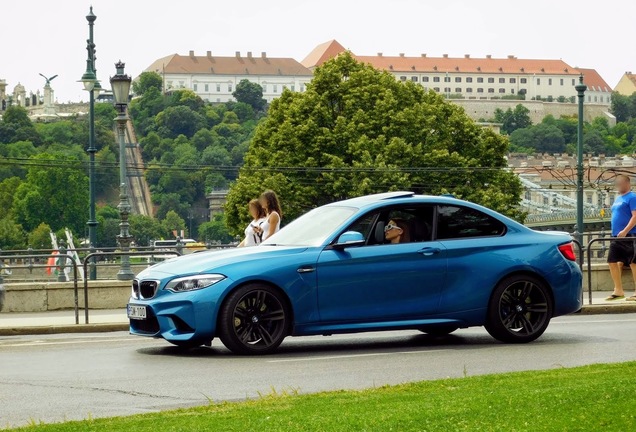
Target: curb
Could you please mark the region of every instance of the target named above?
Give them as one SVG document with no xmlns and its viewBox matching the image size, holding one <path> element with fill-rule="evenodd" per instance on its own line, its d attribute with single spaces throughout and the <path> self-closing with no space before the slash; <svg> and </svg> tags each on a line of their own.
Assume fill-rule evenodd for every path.
<svg viewBox="0 0 636 432">
<path fill-rule="evenodd" d="M 12 327 L 0 328 L 0 336 L 12 336 L 35 335 L 51 334 L 72 333 L 95 333 L 106 332 L 129 331 L 129 323 L 97 323 L 95 324 L 84 324 L 66 325 L 44 326 Z"/>
<path fill-rule="evenodd" d="M 624 303 L 622 304 L 614 304 L 610 305 L 606 304 L 600 304 L 584 305 L 579 313 L 586 315 L 609 314 L 615 314 L 636 313 L 636 304 L 630 303 Z"/>
</svg>

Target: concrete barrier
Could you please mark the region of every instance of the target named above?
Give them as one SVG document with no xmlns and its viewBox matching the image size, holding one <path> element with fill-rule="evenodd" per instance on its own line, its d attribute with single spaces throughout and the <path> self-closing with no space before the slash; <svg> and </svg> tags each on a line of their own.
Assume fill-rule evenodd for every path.
<svg viewBox="0 0 636 432">
<path fill-rule="evenodd" d="M 3 312 L 41 312 L 68 309 L 74 308 L 74 290 L 72 282 L 26 282 L 5 284 L 6 293 Z M 113 309 L 125 307 L 131 294 L 131 281 L 105 280 L 89 281 L 89 308 L 94 309 Z M 84 307 L 83 283 L 79 281 L 78 286 L 79 294 L 78 298 L 80 307 Z"/>
</svg>

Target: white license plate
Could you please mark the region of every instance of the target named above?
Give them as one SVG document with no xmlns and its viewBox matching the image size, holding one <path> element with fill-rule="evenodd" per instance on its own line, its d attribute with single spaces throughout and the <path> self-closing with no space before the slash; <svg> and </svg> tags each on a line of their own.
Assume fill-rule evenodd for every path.
<svg viewBox="0 0 636 432">
<path fill-rule="evenodd" d="M 145 320 L 147 318 L 146 307 L 147 306 L 129 305 L 127 307 L 127 314 L 129 319 L 141 320 Z"/>
</svg>

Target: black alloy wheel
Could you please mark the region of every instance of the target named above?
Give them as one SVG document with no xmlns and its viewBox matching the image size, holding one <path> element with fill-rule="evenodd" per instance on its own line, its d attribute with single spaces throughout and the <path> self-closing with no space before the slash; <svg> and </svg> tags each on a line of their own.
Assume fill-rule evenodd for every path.
<svg viewBox="0 0 636 432">
<path fill-rule="evenodd" d="M 273 352 L 282 342 L 288 333 L 289 323 L 289 314 L 286 301 L 282 294 L 276 289 L 264 284 L 248 284 L 229 294 L 221 310 L 219 321 L 219 335 L 224 345 L 233 352 L 237 354 L 265 354 Z"/>
<path fill-rule="evenodd" d="M 495 338 L 503 342 L 514 343 L 524 343 L 533 341 L 542 335 L 549 324 L 553 311 L 552 299 L 548 290 L 542 282 L 530 275 L 516 275 L 505 279 L 497 285 L 490 299 L 487 320 L 485 326 L 488 332 Z"/>
</svg>

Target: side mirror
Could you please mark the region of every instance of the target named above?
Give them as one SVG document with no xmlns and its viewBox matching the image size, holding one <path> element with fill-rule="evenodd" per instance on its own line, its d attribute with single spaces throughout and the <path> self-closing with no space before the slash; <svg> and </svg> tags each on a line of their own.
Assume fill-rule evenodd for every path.
<svg viewBox="0 0 636 432">
<path fill-rule="evenodd" d="M 339 250 L 343 250 L 348 247 L 352 247 L 361 246 L 366 243 L 364 236 L 360 233 L 355 231 L 347 231 L 340 235 L 337 241 L 333 246 L 334 249 Z"/>
</svg>

